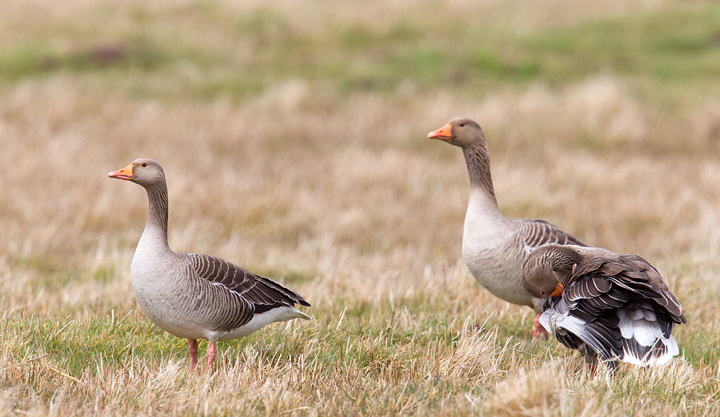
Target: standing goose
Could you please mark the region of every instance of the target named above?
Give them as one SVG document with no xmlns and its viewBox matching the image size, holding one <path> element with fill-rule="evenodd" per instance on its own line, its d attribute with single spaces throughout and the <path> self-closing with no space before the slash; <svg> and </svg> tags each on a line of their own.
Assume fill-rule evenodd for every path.
<svg viewBox="0 0 720 417">
<path fill-rule="evenodd" d="M 595 365 L 598 357 L 607 364 L 613 373 L 617 367 L 617 360 L 642 366 L 656 366 L 666 363 L 679 352 L 678 345 L 671 334 L 674 324 L 686 323 L 680 303 L 671 293 L 657 270 L 641 257 L 630 254 L 618 254 L 599 248 L 553 245 L 546 245 L 534 251 L 525 262 L 523 269 L 523 286 L 534 296 L 544 298 L 540 323 L 564 345 L 582 352 L 589 364 Z"/>
<path fill-rule="evenodd" d="M 497 297 L 515 304 L 528 306 L 535 309 L 536 314 L 533 326 L 533 338 L 544 332 L 538 321 L 540 310 L 540 299 L 535 298 L 522 287 L 522 269 L 523 263 L 532 250 L 544 244 L 553 243 L 586 246 L 577 239 L 543 220 L 527 219 L 510 220 L 503 216 L 499 209 L 495 196 L 491 176 L 488 146 L 480 126 L 470 119 L 459 118 L 428 134 L 428 138 L 441 140 L 462 148 L 470 177 L 471 189 L 464 225 L 463 238 L 463 258 L 472 274 L 479 283 Z"/>
<path fill-rule="evenodd" d="M 207 348 L 208 367 L 212 366 L 217 350 L 217 342 L 249 335 L 270 323 L 290 320 L 296 318 L 310 319 L 307 315 L 295 308 L 295 304 L 310 306 L 300 295 L 269 279 L 261 277 L 225 260 L 202 254 L 173 252 L 169 247 L 167 237 L 168 213 L 168 198 L 166 181 L 163 169 L 156 161 L 149 159 L 137 159 L 125 168 L 109 173 L 109 177 L 135 182 L 146 189 L 149 202 L 149 211 L 146 225 L 135 252 L 131 268 L 133 288 L 139 304 L 144 312 L 158 327 L 175 336 L 188 339 L 191 370 L 197 365 L 198 339 L 206 339 L 210 342 Z"/>
</svg>

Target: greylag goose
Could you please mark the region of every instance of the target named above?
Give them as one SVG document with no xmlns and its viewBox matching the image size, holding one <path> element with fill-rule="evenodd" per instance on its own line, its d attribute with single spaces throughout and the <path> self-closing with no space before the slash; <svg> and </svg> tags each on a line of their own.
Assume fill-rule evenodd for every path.
<svg viewBox="0 0 720 417">
<path fill-rule="evenodd" d="M 540 323 L 564 345 L 582 352 L 587 362 L 595 366 L 598 357 L 605 362 L 613 373 L 617 367 L 617 360 L 642 366 L 656 366 L 666 363 L 679 352 L 677 343 L 671 334 L 674 324 L 687 323 L 680 304 L 670 291 L 657 270 L 641 257 L 630 254 L 618 254 L 599 248 L 553 245 L 546 245 L 534 251 L 528 258 L 523 267 L 523 286 L 534 296 L 544 298 Z"/>
<path fill-rule="evenodd" d="M 532 250 L 542 245 L 550 243 L 567 244 L 585 246 L 580 241 L 556 227 L 542 220 L 530 219 L 520 219 L 510 220 L 503 216 L 499 209 L 494 192 L 491 176 L 489 154 L 487 144 L 481 128 L 477 123 L 469 119 L 459 118 L 428 134 L 428 138 L 441 140 L 462 148 L 465 158 L 470 179 L 471 189 L 464 225 L 462 248 L 463 259 L 477 282 L 496 296 L 511 303 L 528 306 L 535 309 L 536 314 L 533 326 L 533 338 L 545 332 L 538 322 L 540 310 L 540 299 L 534 297 L 522 287 L 522 269 L 523 263 Z"/>
<path fill-rule="evenodd" d="M 212 366 L 217 350 L 217 342 L 249 335 L 270 323 L 285 321 L 297 318 L 310 319 L 307 315 L 295 308 L 295 304 L 310 306 L 300 295 L 269 279 L 253 274 L 234 264 L 218 258 L 202 254 L 173 252 L 168 245 L 167 233 L 168 221 L 168 195 L 164 171 L 156 161 L 149 159 L 137 159 L 126 167 L 108 174 L 112 178 L 131 181 L 145 187 L 149 202 L 149 211 L 146 225 L 135 252 L 131 267 L 132 284 L 138 303 L 144 312 L 158 327 L 171 334 L 188 340 L 191 370 L 197 365 L 198 339 L 207 339 L 209 343 L 207 349 L 208 367 Z"/>
</svg>

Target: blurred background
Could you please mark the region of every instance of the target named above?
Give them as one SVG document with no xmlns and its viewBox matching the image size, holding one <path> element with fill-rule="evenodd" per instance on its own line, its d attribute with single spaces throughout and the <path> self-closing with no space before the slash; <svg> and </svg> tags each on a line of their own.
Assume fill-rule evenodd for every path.
<svg viewBox="0 0 720 417">
<path fill-rule="evenodd" d="M 459 260 L 469 183 L 461 150 L 426 138 L 426 134 L 457 116 L 473 118 L 483 127 L 490 149 L 495 190 L 501 209 L 508 217 L 544 218 L 589 244 L 641 255 L 657 266 L 690 313 L 688 319 L 717 335 L 720 256 L 720 6 L 716 1 L 626 0 L 336 1 L 50 0 L 3 0 L 0 15 L 0 305 L 5 314 L 33 314 L 51 317 L 119 315 L 136 308 L 130 282 L 130 261 L 144 225 L 148 201 L 139 186 L 105 177 L 139 157 L 155 158 L 165 168 L 170 194 L 170 245 L 174 250 L 211 253 L 291 285 L 322 311 L 340 300 L 374 303 L 399 295 L 453 291 L 529 320 L 529 311 L 494 301 L 480 289 Z M 427 283 L 431 272 L 458 267 L 453 279 Z"/>
</svg>

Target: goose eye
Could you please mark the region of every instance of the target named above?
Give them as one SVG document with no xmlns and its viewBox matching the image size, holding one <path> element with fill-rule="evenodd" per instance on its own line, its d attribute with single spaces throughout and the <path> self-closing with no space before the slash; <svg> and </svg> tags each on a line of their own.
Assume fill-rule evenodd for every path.
<svg viewBox="0 0 720 417">
<path fill-rule="evenodd" d="M 142 167 L 146 167 L 147 165 L 148 164 L 144 162 L 142 163 L 141 164 Z"/>
<path fill-rule="evenodd" d="M 541 292 L 540 290 L 540 295 L 543 296 L 545 296 L 546 292 L 547 291 L 542 290 Z"/>
<path fill-rule="evenodd" d="M 462 122 L 457 125 L 460 127 L 464 127 L 465 125 L 466 124 Z"/>
</svg>

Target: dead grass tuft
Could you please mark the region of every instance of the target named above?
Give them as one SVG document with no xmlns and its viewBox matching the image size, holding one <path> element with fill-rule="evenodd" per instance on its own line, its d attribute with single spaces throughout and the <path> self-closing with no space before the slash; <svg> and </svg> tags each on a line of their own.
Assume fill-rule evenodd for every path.
<svg viewBox="0 0 720 417">
<path fill-rule="evenodd" d="M 599 399 L 590 392 L 585 391 L 582 387 L 590 382 L 591 378 L 582 370 L 574 369 L 565 362 L 554 360 L 539 368 L 527 371 L 523 370 L 498 384 L 485 402 L 485 406 L 488 413 L 501 416 L 580 416 L 605 415 L 606 410 L 599 410 Z"/>
</svg>

